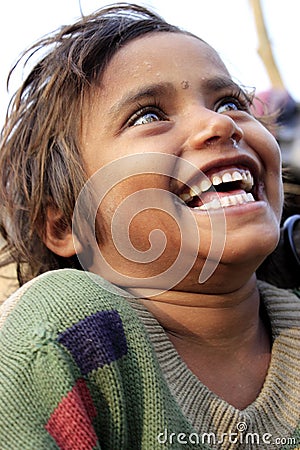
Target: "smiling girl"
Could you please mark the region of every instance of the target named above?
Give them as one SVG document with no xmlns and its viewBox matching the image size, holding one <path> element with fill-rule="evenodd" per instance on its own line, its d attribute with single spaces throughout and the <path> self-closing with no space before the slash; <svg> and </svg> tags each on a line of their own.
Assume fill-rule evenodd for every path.
<svg viewBox="0 0 300 450">
<path fill-rule="evenodd" d="M 166 448 L 263 449 L 277 448 L 298 449 L 300 430 L 300 363 L 299 300 L 292 294 L 256 280 L 255 270 L 277 245 L 282 205 L 280 149 L 272 135 L 251 113 L 251 98 L 231 77 L 216 51 L 201 39 L 165 22 L 162 18 L 138 5 L 119 4 L 100 10 L 40 41 L 31 51 L 42 48 L 44 53 L 17 93 L 3 132 L 0 157 L 1 175 L 2 229 L 20 269 L 21 288 L 3 304 L 0 340 L 0 441 L 3 449 L 151 449 Z"/>
</svg>

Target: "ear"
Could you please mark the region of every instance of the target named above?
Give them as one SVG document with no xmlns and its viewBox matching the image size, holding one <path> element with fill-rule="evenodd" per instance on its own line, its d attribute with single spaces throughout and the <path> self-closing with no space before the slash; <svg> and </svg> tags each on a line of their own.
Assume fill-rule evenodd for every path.
<svg viewBox="0 0 300 450">
<path fill-rule="evenodd" d="M 78 253 L 82 252 L 82 245 L 78 239 L 72 231 L 70 224 L 66 223 L 63 215 L 60 211 L 50 205 L 47 209 L 47 214 L 46 231 L 44 236 L 43 241 L 47 248 L 57 255 L 66 258 L 71 257 Z"/>
</svg>

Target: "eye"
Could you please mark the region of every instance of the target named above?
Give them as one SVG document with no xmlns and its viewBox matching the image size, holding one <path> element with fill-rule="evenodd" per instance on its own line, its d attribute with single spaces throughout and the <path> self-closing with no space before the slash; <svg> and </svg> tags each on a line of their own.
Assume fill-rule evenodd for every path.
<svg viewBox="0 0 300 450">
<path fill-rule="evenodd" d="M 228 101 L 224 101 L 218 106 L 216 111 L 219 113 L 222 113 L 230 111 L 240 110 L 239 105 L 237 105 L 235 101 L 227 100 Z"/>
<path fill-rule="evenodd" d="M 250 108 L 252 103 L 252 99 L 242 90 L 238 91 L 240 92 L 234 93 L 233 93 L 229 96 L 224 97 L 217 103 L 216 108 L 216 112 L 220 113 L 225 113 L 231 111 L 245 111 L 249 113 L 250 113 Z"/>
<path fill-rule="evenodd" d="M 149 123 L 154 122 L 160 120 L 158 114 L 157 114 L 153 112 L 149 112 L 142 115 L 138 118 L 136 119 L 132 125 L 135 126 Z"/>
<path fill-rule="evenodd" d="M 127 123 L 127 126 L 136 126 L 148 124 L 153 122 L 162 121 L 166 120 L 166 116 L 158 107 L 148 106 L 146 107 L 140 107 L 142 108 L 131 116 Z"/>
</svg>

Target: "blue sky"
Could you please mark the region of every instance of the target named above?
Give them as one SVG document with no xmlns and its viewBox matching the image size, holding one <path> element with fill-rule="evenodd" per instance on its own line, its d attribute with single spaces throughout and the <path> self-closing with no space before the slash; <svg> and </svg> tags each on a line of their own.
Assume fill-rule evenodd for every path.
<svg viewBox="0 0 300 450">
<path fill-rule="evenodd" d="M 258 92 L 271 86 L 263 65 L 257 54 L 257 40 L 252 13 L 250 7 L 249 0 L 154 0 L 140 1 L 136 2 L 153 8 L 169 21 L 195 33 L 215 47 L 227 65 L 232 75 L 243 84 L 249 86 L 256 86 Z M 80 16 L 80 0 L 53 0 L 46 2 L 39 0 L 10 0 L 2 5 L 1 13 L 2 21 L 0 31 L 1 44 L 0 49 L 1 61 L 0 84 L 0 120 L 2 125 L 9 98 L 19 84 L 23 75 L 21 71 L 16 72 L 12 80 L 11 90 L 8 95 L 6 89 L 6 75 L 22 50 L 43 35 L 64 24 L 69 23 Z M 262 0 L 269 33 L 272 43 L 274 53 L 287 89 L 291 93 L 295 100 L 300 101 L 300 67 L 298 56 L 300 1 L 290 0 Z M 81 0 L 81 8 L 84 14 L 88 14 L 99 7 L 111 2 L 100 0 Z"/>
</svg>

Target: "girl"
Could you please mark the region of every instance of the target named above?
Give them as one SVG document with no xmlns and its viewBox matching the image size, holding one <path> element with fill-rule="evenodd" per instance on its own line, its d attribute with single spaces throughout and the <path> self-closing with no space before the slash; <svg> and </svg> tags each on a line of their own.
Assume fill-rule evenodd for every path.
<svg viewBox="0 0 300 450">
<path fill-rule="evenodd" d="M 16 95 L 3 135 L 1 151 L 1 197 L 4 210 L 2 227 L 16 261 L 21 265 L 20 281 L 27 282 L 3 305 L 1 330 L 0 439 L 2 449 L 119 449 L 199 448 L 242 449 L 298 448 L 300 442 L 299 327 L 300 301 L 292 294 L 256 280 L 255 270 L 277 245 L 282 204 L 280 151 L 274 138 L 251 113 L 251 97 L 233 81 L 217 53 L 204 41 L 165 22 L 161 17 L 137 5 L 118 4 L 99 11 L 39 42 L 32 52 L 42 47 L 44 53 Z"/>
</svg>

